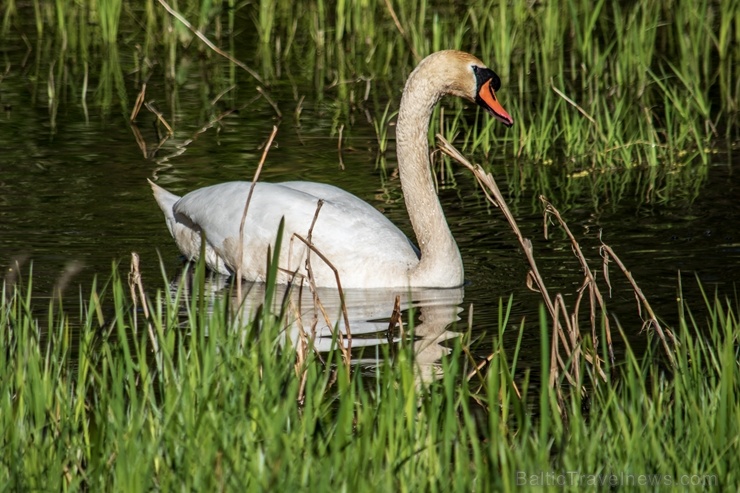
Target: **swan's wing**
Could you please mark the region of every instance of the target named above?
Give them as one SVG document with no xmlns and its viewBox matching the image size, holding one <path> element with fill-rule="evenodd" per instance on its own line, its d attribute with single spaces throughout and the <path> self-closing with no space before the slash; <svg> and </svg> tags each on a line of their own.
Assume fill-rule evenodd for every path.
<svg viewBox="0 0 740 493">
<path fill-rule="evenodd" d="M 335 208 L 342 208 L 344 218 L 351 216 L 362 217 L 364 221 L 370 221 L 364 226 L 377 230 L 384 230 L 387 234 L 403 238 L 415 252 L 417 259 L 420 255 L 418 248 L 385 216 L 367 202 L 348 192 L 338 187 L 322 183 L 299 181 L 278 183 L 279 185 L 309 194 L 315 200 L 322 199 Z M 363 229 L 363 226 L 358 226 Z"/>
<path fill-rule="evenodd" d="M 369 214 L 378 213 L 378 211 L 368 203 L 360 199 L 356 196 L 338 187 L 323 183 L 300 181 L 279 182 L 278 185 L 305 193 L 317 199 L 321 198 L 325 201 L 331 202 L 335 204 L 342 204 L 346 207 L 350 207 L 356 210 L 361 211 L 365 214 Z M 383 219 L 387 220 L 382 214 Z"/>
<path fill-rule="evenodd" d="M 338 188 L 327 185 L 298 182 L 275 184 L 259 182 L 255 185 L 244 226 L 242 269 L 248 279 L 261 280 L 264 275 L 268 247 L 273 246 L 280 219 L 285 218 L 283 250 L 280 259 L 281 267 L 288 269 L 304 269 L 305 246 L 294 234 L 306 238 L 314 220 L 318 200 L 323 199 L 324 203 L 314 225 L 312 243 L 348 280 L 348 284 L 360 284 L 363 277 L 372 277 L 377 269 L 404 272 L 418 261 L 418 252 L 405 235 L 383 215 L 365 202 Z M 187 194 L 174 205 L 175 216 L 191 222 L 195 227 L 203 230 L 210 245 L 231 267 L 238 263 L 239 230 L 244 208 L 251 186 L 250 182 L 230 182 L 200 189 Z M 320 275 L 333 280 L 333 273 L 320 261 L 314 264 L 315 275 Z"/>
</svg>

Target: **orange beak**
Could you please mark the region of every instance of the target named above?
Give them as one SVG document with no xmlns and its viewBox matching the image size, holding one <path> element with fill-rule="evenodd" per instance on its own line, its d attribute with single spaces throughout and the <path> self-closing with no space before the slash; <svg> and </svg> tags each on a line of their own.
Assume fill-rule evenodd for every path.
<svg viewBox="0 0 740 493">
<path fill-rule="evenodd" d="M 514 122 L 512 118 L 498 101 L 493 88 L 491 85 L 491 80 L 488 80 L 480 86 L 478 94 L 479 101 L 483 103 L 482 105 L 495 117 L 505 125 L 508 127 L 512 126 Z"/>
</svg>

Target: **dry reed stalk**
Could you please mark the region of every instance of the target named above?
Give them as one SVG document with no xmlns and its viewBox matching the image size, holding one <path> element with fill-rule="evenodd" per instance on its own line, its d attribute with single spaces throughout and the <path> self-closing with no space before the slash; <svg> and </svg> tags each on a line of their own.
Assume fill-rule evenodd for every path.
<svg viewBox="0 0 740 493">
<path fill-rule="evenodd" d="M 445 153 L 469 169 L 473 173 L 489 201 L 501 210 L 523 249 L 530 266 L 527 282 L 529 286 L 541 293 L 549 313 L 554 321 L 556 317 L 556 309 L 534 259 L 531 241 L 523 236 L 513 215 L 510 210 L 493 177 L 490 173 L 486 173 L 479 165 L 473 165 L 453 146 L 439 133 L 436 138 L 441 141 L 440 149 Z"/>
<path fill-rule="evenodd" d="M 344 294 L 338 270 L 324 254 L 313 245 L 310 241 L 295 232 L 294 236 L 304 243 L 312 251 L 333 271 L 335 278 L 338 291 L 340 298 L 340 304 L 346 329 L 347 348 L 344 346 L 341 332 L 338 333 L 339 339 L 342 344 L 340 344 L 343 355 L 348 366 L 351 361 L 351 357 L 352 337 L 347 309 L 346 308 Z M 327 315 L 320 300 L 316 299 L 327 323 L 330 323 Z"/>
<path fill-rule="evenodd" d="M 232 114 L 240 111 L 251 104 L 259 98 L 258 95 L 239 108 L 235 109 L 231 109 L 224 111 L 194 132 L 191 137 L 176 146 L 176 150 L 173 152 L 157 160 L 157 164 L 162 164 L 167 162 L 171 159 L 182 155 L 192 143 L 196 141 L 199 136 L 220 123 L 223 119 Z M 149 153 L 147 157 L 154 155 L 169 137 L 169 135 L 159 142 L 158 146 Z M 134 129 L 136 125 L 132 125 L 132 129 Z M 135 133 L 139 133 L 137 129 Z"/>
<path fill-rule="evenodd" d="M 155 108 L 151 102 L 144 102 L 144 106 L 157 117 L 157 120 L 163 124 L 167 131 L 170 136 L 175 134 L 172 128 L 166 120 L 161 112 Z"/>
<path fill-rule="evenodd" d="M 141 90 L 137 96 L 130 117 L 130 122 L 133 122 L 136 118 L 144 102 L 146 91 L 147 83 L 143 81 Z"/>
<path fill-rule="evenodd" d="M 300 371 L 300 382 L 298 391 L 297 402 L 302 406 L 305 401 L 305 389 L 308 375 L 307 368 L 305 364 L 306 352 L 306 348 L 301 349 L 303 352 L 301 356 L 297 358 L 296 367 L 297 371 Z M 297 369 L 302 368 L 302 371 Z"/>
<path fill-rule="evenodd" d="M 677 344 L 678 344 L 674 334 L 667 328 L 664 329 L 659 322 L 648 301 L 635 281 L 631 273 L 625 266 L 610 246 L 606 245 L 602 240 L 600 248 L 603 260 L 603 268 L 607 282 L 609 282 L 607 273 L 609 260 L 613 259 L 627 279 L 632 288 L 636 298 L 640 316 L 642 319 L 642 306 L 647 311 L 648 317 L 646 321 L 643 317 L 643 330 L 652 327 L 658 335 L 663 346 L 664 350 L 672 365 L 676 365 L 673 353 Z M 668 338 L 673 345 L 673 348 L 669 345 Z"/>
<path fill-rule="evenodd" d="M 300 122 L 301 116 L 303 109 L 303 104 L 305 99 L 305 95 L 302 95 L 299 99 L 294 112 L 294 117 L 296 125 L 296 126 L 300 127 Z"/>
<path fill-rule="evenodd" d="M 402 314 L 400 303 L 400 295 L 396 295 L 394 302 L 394 305 L 390 319 L 387 331 L 387 337 L 389 344 L 392 344 L 393 338 L 393 333 L 398 325 L 401 337 L 403 337 L 404 333 Z"/>
<path fill-rule="evenodd" d="M 155 147 L 149 151 L 149 156 L 153 156 L 157 154 L 157 153 L 169 139 L 170 139 L 171 135 L 167 134 L 161 138 L 157 143 Z M 161 163 L 166 161 L 167 157 L 165 160 L 157 161 L 157 164 L 161 164 Z M 184 152 L 184 148 L 183 150 L 178 152 L 176 155 L 180 155 Z"/>
<path fill-rule="evenodd" d="M 221 122 L 225 118 L 233 113 L 239 111 L 236 109 L 231 109 L 224 111 L 194 132 L 189 139 L 178 145 L 178 152 L 167 157 L 170 158 L 182 154 L 190 144 L 192 144 L 201 135 Z"/>
<path fill-rule="evenodd" d="M 551 87 L 555 93 L 569 104 L 575 108 L 586 118 L 595 126 L 598 128 L 598 124 L 594 118 L 589 114 L 580 106 L 574 101 L 557 88 L 555 86 L 553 81 L 551 79 Z"/>
<path fill-rule="evenodd" d="M 570 240 L 572 249 L 582 268 L 585 278 L 584 283 L 578 291 L 578 295 L 575 303 L 574 314 L 578 314 L 582 297 L 586 287 L 589 291 L 590 321 L 592 336 L 594 347 L 598 347 L 598 340 L 596 316 L 596 306 L 597 304 L 603 314 L 607 313 L 605 303 L 592 270 L 591 270 L 578 242 L 557 209 L 543 196 L 539 196 L 540 200 L 543 204 L 545 208 L 544 215 L 544 226 L 545 238 L 548 239 L 548 230 L 547 225 L 549 217 L 555 217 L 559 224 Z M 615 362 L 609 318 L 603 316 L 605 336 L 607 339 L 607 348 L 610 361 L 613 366 Z M 598 368 L 598 358 L 596 362 Z"/>
<path fill-rule="evenodd" d="M 271 105 L 275 112 L 278 117 L 278 118 L 282 118 L 282 113 L 278 107 L 276 103 L 265 91 L 262 87 L 258 86 L 257 90 L 263 98 L 264 97 L 267 102 Z"/>
<path fill-rule="evenodd" d="M 158 0 L 161 5 L 174 17 L 179 21 L 202 41 L 211 49 L 218 54 L 240 67 L 248 73 L 260 83 L 264 85 L 264 83 L 260 76 L 253 70 L 243 63 L 217 47 L 202 33 L 196 29 L 179 13 L 163 0 Z"/>
<path fill-rule="evenodd" d="M 307 379 L 307 369 L 306 362 L 308 351 L 308 338 L 303 326 L 301 314 L 301 291 L 299 289 L 298 306 L 295 310 L 296 316 L 296 323 L 299 329 L 299 338 L 297 342 L 296 353 L 296 360 L 294 366 L 296 376 L 300 377 L 300 383 L 296 399 L 299 405 L 303 405 L 305 398 L 305 387 Z M 294 306 L 291 300 L 289 306 Z M 289 323 L 286 320 L 286 325 Z"/>
<path fill-rule="evenodd" d="M 467 358 L 473 365 L 473 369 L 467 373 L 466 378 L 467 382 L 473 379 L 472 378 L 477 376 L 480 381 L 483 382 L 485 381 L 481 370 L 491 362 L 495 356 L 497 352 L 491 353 L 480 362 L 476 362 L 475 358 L 470 351 L 468 346 L 463 347 L 463 351 Z"/>
<path fill-rule="evenodd" d="M 315 300 L 318 296 L 316 289 L 315 280 L 312 269 L 311 264 L 311 250 L 308 249 L 306 257 L 306 266 L 308 277 L 309 283 L 312 289 L 314 298 Z M 307 237 L 307 241 L 312 244 L 312 239 L 313 231 L 321 209 L 324 203 L 323 199 L 318 199 L 314 215 L 310 226 L 308 232 Z"/>
<path fill-rule="evenodd" d="M 159 345 L 150 320 L 150 315 L 148 306 L 144 292 L 143 284 L 139 266 L 140 260 L 138 253 L 132 252 L 130 270 L 128 279 L 131 297 L 134 305 L 134 314 L 137 310 L 138 300 L 141 299 L 141 305 L 147 324 L 148 332 L 152 345 L 154 353 L 159 355 Z M 138 317 L 134 316 L 134 335 L 137 331 L 137 323 Z"/>
<path fill-rule="evenodd" d="M 558 340 L 562 345 L 566 359 L 571 362 L 576 374 L 572 376 L 567 370 L 564 375 L 571 385 L 576 386 L 579 381 L 580 371 L 580 359 L 582 355 L 580 348 L 580 332 L 576 317 L 568 313 L 563 295 L 557 292 L 554 303 L 558 317 L 562 316 L 562 323 L 553 324 L 558 327 L 557 333 L 554 331 L 551 343 L 551 366 L 550 384 L 555 387 L 558 374 L 558 367 L 565 369 L 567 364 L 558 348 Z M 563 329 L 564 325 L 567 330 L 567 335 Z"/>
<path fill-rule="evenodd" d="M 299 286 L 297 296 L 298 304 L 296 307 L 291 299 L 290 306 L 293 307 L 296 315 L 296 321 L 299 331 L 299 341 L 296 353 L 296 362 L 294 366 L 296 375 L 300 377 L 300 383 L 296 399 L 301 407 L 305 401 L 305 391 L 308 373 L 306 363 L 309 347 L 312 346 L 316 336 L 316 327 L 318 320 L 318 316 L 315 309 L 313 311 L 314 315 L 314 319 L 312 323 L 312 333 L 310 337 L 306 333 L 302 319 L 302 308 L 301 303 L 302 297 L 303 284 L 302 280 Z M 321 363 L 325 363 L 319 352 L 315 353 Z"/>
<path fill-rule="evenodd" d="M 527 281 L 529 287 L 541 293 L 553 320 L 553 337 L 551 343 L 551 363 L 549 383 L 551 387 L 556 388 L 559 402 L 563 402 L 561 390 L 556 385 L 561 369 L 571 385 L 576 386 L 581 382 L 580 367 L 580 359 L 587 361 L 605 381 L 606 376 L 601 368 L 601 361 L 597 354 L 587 354 L 582 351 L 579 318 L 581 303 L 587 289 L 590 309 L 589 315 L 594 352 L 598 346 L 597 321 L 597 307 L 603 316 L 608 356 L 613 367 L 615 360 L 609 319 L 604 298 L 578 242 L 557 209 L 542 195 L 540 199 L 544 206 L 544 235 L 548 238 L 548 218 L 554 217 L 571 242 L 571 247 L 583 270 L 584 280 L 577 292 L 574 310 L 569 314 L 562 295 L 557 294 L 553 303 L 549 296 L 535 264 L 530 241 L 522 236 L 492 176 L 484 172 L 480 166 L 473 166 L 439 134 L 441 150 L 471 170 L 481 186 L 488 200 L 501 209 L 523 248 L 530 265 Z M 629 282 L 634 292 L 638 305 L 638 312 L 643 319 L 643 329 L 652 327 L 659 336 L 668 359 L 674 364 L 675 360 L 673 353 L 677 342 L 673 333 L 668 329 L 662 327 L 646 298 L 630 273 L 613 250 L 602 241 L 600 251 L 603 261 L 603 271 L 605 281 L 611 290 L 608 269 L 609 260 L 614 260 Z M 643 306 L 647 314 L 647 318 L 642 317 Z M 568 368 L 574 369 L 572 375 Z M 561 344 L 565 359 L 560 349 Z"/>
<path fill-rule="evenodd" d="M 249 192 L 246 199 L 240 223 L 239 234 L 238 265 L 236 266 L 237 296 L 240 306 L 242 302 L 241 278 L 241 273 L 243 261 L 243 241 L 244 227 L 249 206 L 253 193 L 254 188 L 257 182 L 268 153 L 278 130 L 278 126 L 273 126 L 272 132 L 265 146 L 256 171 L 253 177 Z"/>
<path fill-rule="evenodd" d="M 311 252 L 315 250 L 312 243 L 313 231 L 321 209 L 324 203 L 323 199 L 319 199 L 305 240 L 295 233 L 291 238 L 291 249 L 294 236 L 305 243 L 309 249 L 306 255 L 306 263 L 307 277 L 313 300 L 312 341 L 315 340 L 316 329 L 318 322 L 318 311 L 320 311 L 326 324 L 331 327 L 333 325 L 319 297 L 311 262 Z M 337 338 L 345 365 L 349 369 L 351 362 L 351 332 L 342 289 L 340 282 L 338 285 L 341 307 L 344 317 L 347 334 L 347 346 L 341 331 L 337 331 Z M 308 345 L 305 339 L 305 332 L 301 324 L 300 330 L 303 354 L 297 354 L 296 370 L 301 376 L 301 384 L 299 388 L 298 401 L 302 404 L 304 397 L 305 382 L 307 368 L 302 364 L 305 359 L 305 353 Z M 338 272 L 333 268 L 338 281 Z"/>
<path fill-rule="evenodd" d="M 479 390 L 484 387 L 486 381 L 482 372 L 483 368 L 490 364 L 498 352 L 491 353 L 479 363 L 476 363 L 474 357 L 470 352 L 467 346 L 462 349 L 472 364 L 473 362 L 474 368 L 466 374 L 466 379 L 469 383 L 476 376 L 480 382 Z M 518 399 L 522 398 L 521 393 L 516 383 L 512 379 L 510 383 Z M 503 394 L 504 391 L 503 386 L 499 391 L 499 399 L 502 403 L 506 397 Z M 484 402 L 479 399 L 474 393 L 471 397 L 482 406 L 485 407 Z"/>
<path fill-rule="evenodd" d="M 442 151 L 472 171 L 488 200 L 500 209 L 520 243 L 530 268 L 526 281 L 529 288 L 540 293 L 553 322 L 553 333 L 551 343 L 551 363 L 549 379 L 549 385 L 557 391 L 558 400 L 562 401 L 561 391 L 557 384 L 561 370 L 566 379 L 574 386 L 578 386 L 580 382 L 580 358 L 584 357 L 580 348 L 581 340 L 577 314 L 569 315 L 562 296 L 557 294 L 555 300 L 551 297 L 537 266 L 531 241 L 523 236 L 492 175 L 484 171 L 480 166 L 472 164 L 440 134 L 436 134 Z M 589 356 L 584 358 L 591 363 L 602 377 L 606 378 L 596 362 L 600 361 L 597 355 Z M 567 359 L 563 359 L 559 347 L 561 343 Z M 575 374 L 571 374 L 570 368 L 574 368 Z"/>
<path fill-rule="evenodd" d="M 88 66 L 88 62 L 84 60 L 83 65 L 83 80 L 81 90 L 81 104 L 85 118 L 86 123 L 89 122 L 89 117 L 87 103 L 86 98 L 88 90 L 89 71 Z"/>
<path fill-rule="evenodd" d="M 300 321 L 301 315 L 299 314 L 298 318 L 301 325 L 300 327 L 306 341 L 307 346 L 308 344 L 309 340 L 312 346 L 316 339 L 317 333 L 318 315 L 315 308 L 312 311 L 314 315 L 312 322 L 310 335 L 305 333 L 302 323 Z M 299 285 L 297 298 L 299 302 L 298 312 L 302 312 L 301 304 L 303 288 L 304 287 L 303 280 L 301 280 L 301 284 Z M 319 352 L 314 352 L 315 355 L 322 364 L 326 364 L 325 360 Z M 322 305 L 320 307 L 322 314 L 328 322 L 328 316 Z"/>
<path fill-rule="evenodd" d="M 338 142 L 337 146 L 339 166 L 343 172 L 345 168 L 343 161 L 342 143 L 344 126 L 343 124 L 339 126 L 338 135 Z"/>
<path fill-rule="evenodd" d="M 221 98 L 229 92 L 238 87 L 234 84 L 218 93 L 210 102 L 210 106 L 215 106 Z"/>
<path fill-rule="evenodd" d="M 346 310 L 343 293 L 339 286 L 340 303 L 345 319 L 346 328 L 348 336 L 348 348 L 345 348 L 344 341 L 341 331 L 337 332 L 338 339 L 345 363 L 349 365 L 351 361 L 351 332 L 349 326 L 348 316 Z M 328 319 L 327 315 L 319 298 L 311 263 L 311 248 L 306 253 L 306 262 L 307 276 L 309 281 L 309 285 L 312 292 L 314 304 L 314 311 L 317 306 L 320 306 L 328 325 L 332 326 Z M 312 239 L 313 231 L 321 209 L 324 203 L 324 199 L 318 199 L 316 208 L 306 239 L 308 244 L 312 245 Z M 314 324 L 318 321 L 315 319 Z M 315 332 L 315 324 L 313 329 Z"/>
<path fill-rule="evenodd" d="M 144 158 L 147 159 L 149 155 L 147 151 L 147 146 L 146 141 L 138 128 L 133 122 L 130 127 L 134 135 L 137 145 L 141 151 Z"/>
<path fill-rule="evenodd" d="M 391 2 L 391 0 L 385 0 L 386 7 L 396 27 L 401 35 L 407 43 L 414 57 L 417 62 L 421 59 L 411 39 L 408 34 L 404 29 L 396 14 Z"/>
</svg>

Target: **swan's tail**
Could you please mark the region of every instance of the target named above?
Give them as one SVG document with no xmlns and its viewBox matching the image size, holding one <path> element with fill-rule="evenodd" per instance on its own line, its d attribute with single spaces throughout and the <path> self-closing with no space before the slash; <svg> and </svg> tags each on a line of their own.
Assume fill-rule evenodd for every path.
<svg viewBox="0 0 740 493">
<path fill-rule="evenodd" d="M 178 222 L 175 216 L 174 207 L 176 203 L 181 197 L 174 194 L 157 185 L 149 179 L 147 179 L 152 189 L 156 201 L 164 214 L 167 226 L 172 236 L 176 241 L 182 250 L 182 246 L 178 241 L 178 230 L 183 228 L 182 227 L 178 228 Z"/>
<path fill-rule="evenodd" d="M 180 198 L 180 197 L 167 191 L 150 180 L 148 178 L 147 180 L 151 187 L 156 201 L 169 223 L 170 219 L 174 220 L 174 205 Z"/>
<path fill-rule="evenodd" d="M 167 226 L 178 247 L 183 255 L 190 260 L 197 259 L 201 251 L 201 235 L 200 228 L 193 224 L 188 217 L 182 214 L 176 214 L 174 210 L 175 204 L 182 198 L 170 192 L 148 180 L 153 192 L 156 201 L 164 214 Z M 224 275 L 230 275 L 232 272 L 208 242 L 206 242 L 205 251 L 205 261 L 209 268 Z"/>
</svg>

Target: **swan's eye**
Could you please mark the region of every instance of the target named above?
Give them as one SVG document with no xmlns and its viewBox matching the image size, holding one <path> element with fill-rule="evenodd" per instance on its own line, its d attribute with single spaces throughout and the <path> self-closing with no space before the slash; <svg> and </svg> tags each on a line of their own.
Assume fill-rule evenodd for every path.
<svg viewBox="0 0 740 493">
<path fill-rule="evenodd" d="M 491 86 L 494 91 L 498 91 L 501 87 L 501 81 L 498 75 L 492 70 L 486 67 L 473 66 L 473 70 L 476 78 L 477 88 L 479 92 L 481 86 L 490 80 L 491 82 Z"/>
</svg>

